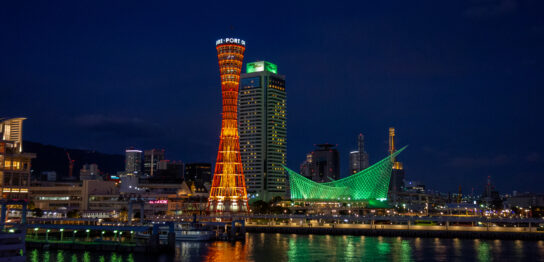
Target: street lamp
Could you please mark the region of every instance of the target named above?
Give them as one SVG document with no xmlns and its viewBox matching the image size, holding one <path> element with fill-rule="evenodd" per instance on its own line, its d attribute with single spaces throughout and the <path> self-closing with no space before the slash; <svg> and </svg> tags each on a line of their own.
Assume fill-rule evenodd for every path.
<svg viewBox="0 0 544 262">
<path fill-rule="evenodd" d="M 61 234 L 61 239 L 59 240 L 63 241 L 63 235 L 64 229 L 61 228 L 60 230 Z"/>
<path fill-rule="evenodd" d="M 87 240 L 89 240 L 89 238 L 90 230 L 88 229 L 86 229 Z"/>
</svg>

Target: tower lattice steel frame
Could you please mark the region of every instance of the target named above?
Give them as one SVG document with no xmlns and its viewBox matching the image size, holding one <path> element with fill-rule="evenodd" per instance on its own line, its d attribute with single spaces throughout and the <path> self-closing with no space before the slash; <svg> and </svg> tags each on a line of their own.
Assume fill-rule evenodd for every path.
<svg viewBox="0 0 544 262">
<path fill-rule="evenodd" d="M 218 152 L 210 194 L 208 202 L 208 211 L 215 213 L 228 212 L 249 212 L 247 194 L 240 152 L 238 127 L 237 122 L 237 105 L 239 84 L 240 76 L 245 48 L 245 41 L 234 38 L 225 38 L 216 41 L 221 81 L 222 95 L 222 125 Z"/>
</svg>

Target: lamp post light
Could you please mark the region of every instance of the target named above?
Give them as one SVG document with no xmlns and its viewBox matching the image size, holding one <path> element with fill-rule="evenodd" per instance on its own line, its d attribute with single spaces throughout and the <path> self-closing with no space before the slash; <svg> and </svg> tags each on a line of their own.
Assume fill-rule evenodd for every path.
<svg viewBox="0 0 544 262">
<path fill-rule="evenodd" d="M 100 239 L 102 240 L 105 233 L 105 231 L 102 231 L 101 234 L 101 238 Z"/>
<path fill-rule="evenodd" d="M 113 231 L 114 235 L 114 241 L 117 241 L 117 235 L 118 231 L 116 230 Z"/>
<path fill-rule="evenodd" d="M 60 240 L 63 241 L 63 235 L 64 229 L 61 228 L 60 230 L 61 234 L 61 236 Z"/>
<path fill-rule="evenodd" d="M 73 234 L 72 242 L 75 242 L 75 238 L 78 231 L 79 230 L 75 230 L 74 229 Z"/>
<path fill-rule="evenodd" d="M 39 228 L 35 227 L 37 228 L 34 228 L 34 238 L 37 239 L 37 235 Z"/>
<path fill-rule="evenodd" d="M 46 232 L 46 241 L 48 241 L 48 235 L 50 231 L 50 229 L 47 229 Z"/>
<path fill-rule="evenodd" d="M 87 239 L 86 237 L 87 241 L 89 241 L 90 236 L 89 238 L 90 231 L 91 230 L 87 229 L 86 230 Z"/>
<path fill-rule="evenodd" d="M 130 240 L 132 241 L 133 239 L 134 231 L 130 231 L 131 236 Z"/>
</svg>

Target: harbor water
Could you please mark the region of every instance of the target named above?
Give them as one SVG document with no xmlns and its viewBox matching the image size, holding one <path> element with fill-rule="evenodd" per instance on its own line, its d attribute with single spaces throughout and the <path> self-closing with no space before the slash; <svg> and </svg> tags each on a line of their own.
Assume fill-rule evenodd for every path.
<svg viewBox="0 0 544 262">
<path fill-rule="evenodd" d="M 248 233 L 245 241 L 229 242 L 225 241 L 205 242 L 178 242 L 174 254 L 150 255 L 138 253 L 119 253 L 111 252 L 101 253 L 84 251 L 46 250 L 31 249 L 27 250 L 27 261 L 56 261 L 73 262 L 80 261 L 87 262 L 96 261 L 105 262 L 182 261 L 544 261 L 544 241 L 498 240 L 422 238 L 350 236 L 312 235 L 278 234 Z"/>
</svg>

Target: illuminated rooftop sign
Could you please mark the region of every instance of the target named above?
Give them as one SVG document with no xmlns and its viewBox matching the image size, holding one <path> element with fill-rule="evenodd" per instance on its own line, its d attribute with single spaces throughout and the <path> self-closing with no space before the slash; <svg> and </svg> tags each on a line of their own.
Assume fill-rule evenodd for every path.
<svg viewBox="0 0 544 262">
<path fill-rule="evenodd" d="M 237 44 L 245 46 L 245 41 L 237 38 L 222 38 L 217 40 L 216 41 L 216 47 L 217 45 L 226 44 Z"/>
<path fill-rule="evenodd" d="M 246 66 L 246 73 L 260 72 L 264 71 L 273 72 L 271 73 L 277 74 L 277 65 L 269 62 L 263 61 L 257 61 L 259 62 L 248 63 Z"/>
</svg>

